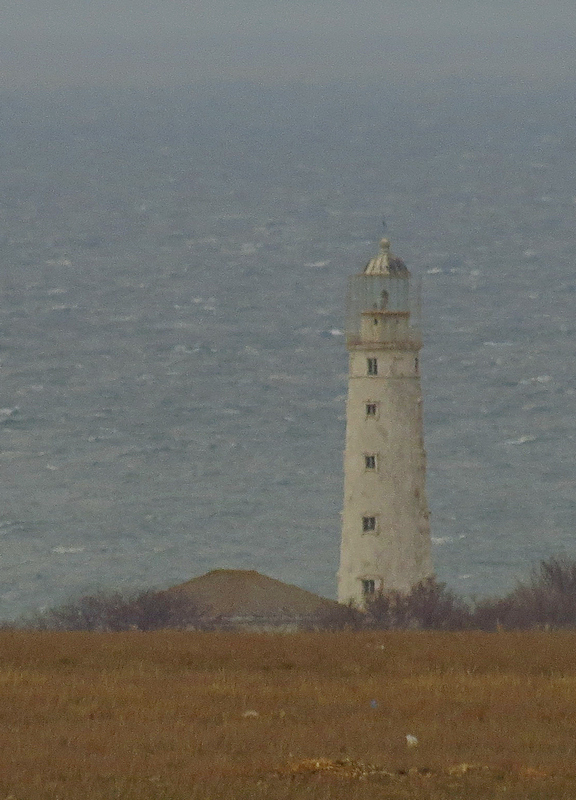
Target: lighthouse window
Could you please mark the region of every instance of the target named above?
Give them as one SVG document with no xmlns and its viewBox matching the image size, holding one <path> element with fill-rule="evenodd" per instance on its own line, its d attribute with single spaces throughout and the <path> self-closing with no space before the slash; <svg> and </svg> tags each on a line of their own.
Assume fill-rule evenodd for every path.
<svg viewBox="0 0 576 800">
<path fill-rule="evenodd" d="M 364 516 L 362 519 L 362 526 L 363 532 L 372 532 L 376 531 L 376 516 Z"/>
<path fill-rule="evenodd" d="M 364 595 L 366 596 L 375 594 L 375 580 L 371 579 L 362 579 L 362 590 Z"/>
<path fill-rule="evenodd" d="M 377 417 L 378 406 L 377 403 L 376 403 L 368 402 L 370 403 L 366 403 L 366 416 L 369 417 Z"/>
<path fill-rule="evenodd" d="M 364 456 L 365 462 L 365 470 L 376 470 L 377 462 L 377 458 L 375 454 L 368 454 Z"/>
<path fill-rule="evenodd" d="M 376 358 L 367 358 L 367 374 L 373 376 L 378 375 L 378 363 Z"/>
</svg>

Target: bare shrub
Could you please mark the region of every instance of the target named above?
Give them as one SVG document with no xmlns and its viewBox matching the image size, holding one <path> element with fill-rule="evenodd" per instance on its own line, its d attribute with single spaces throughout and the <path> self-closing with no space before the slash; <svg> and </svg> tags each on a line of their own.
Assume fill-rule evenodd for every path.
<svg viewBox="0 0 576 800">
<path fill-rule="evenodd" d="M 471 612 L 464 600 L 448 589 L 444 583 L 438 583 L 435 578 L 430 578 L 416 585 L 408 595 L 395 592 L 376 595 L 369 604 L 367 610 L 367 627 L 386 629 L 456 630 L 468 629 L 471 625 Z"/>
<path fill-rule="evenodd" d="M 121 592 L 101 592 L 91 595 L 86 595 L 63 605 L 40 613 L 27 623 L 26 627 L 48 630 L 91 631 L 105 631 L 109 632 L 133 630 L 147 631 L 171 628 L 191 628 L 202 629 L 206 627 L 199 608 L 193 601 L 183 595 L 160 591 L 148 590 L 128 595 Z"/>
<path fill-rule="evenodd" d="M 417 622 L 420 629 L 429 630 L 456 630 L 465 629 L 470 626 L 470 610 L 466 602 L 451 590 L 447 588 L 445 583 L 438 583 L 433 577 L 418 584 L 407 598 L 410 612 Z"/>
<path fill-rule="evenodd" d="M 484 601 L 477 604 L 474 614 L 474 622 L 475 626 L 488 630 L 500 627 L 507 629 L 552 628 L 576 628 L 576 561 L 560 556 L 555 556 L 543 561 L 534 568 L 527 582 L 520 582 L 514 590 L 504 598 Z"/>
<path fill-rule="evenodd" d="M 534 568 L 527 582 L 520 582 L 514 590 L 506 596 L 477 601 L 472 607 L 463 599 L 433 578 L 426 580 L 415 586 L 409 594 L 394 592 L 375 595 L 368 605 L 364 627 L 382 629 L 456 630 L 476 629 L 488 631 L 502 629 L 511 630 L 576 628 L 576 561 L 565 557 L 555 556 L 541 562 Z"/>
<path fill-rule="evenodd" d="M 406 610 L 403 595 L 397 592 L 389 592 L 387 593 L 379 592 L 370 599 L 367 605 L 365 627 L 370 628 L 384 630 L 410 627 L 408 621 L 405 617 Z"/>
<path fill-rule="evenodd" d="M 330 607 L 329 609 L 323 609 L 311 618 L 309 628 L 313 630 L 321 630 L 334 631 L 351 630 L 355 631 L 360 630 L 364 627 L 365 621 L 365 614 L 351 604 Z"/>
<path fill-rule="evenodd" d="M 493 631 L 501 629 L 506 629 L 517 626 L 512 625 L 513 613 L 513 601 L 508 597 L 506 598 L 490 598 L 477 601 L 471 614 L 471 628 L 485 631 Z"/>
</svg>

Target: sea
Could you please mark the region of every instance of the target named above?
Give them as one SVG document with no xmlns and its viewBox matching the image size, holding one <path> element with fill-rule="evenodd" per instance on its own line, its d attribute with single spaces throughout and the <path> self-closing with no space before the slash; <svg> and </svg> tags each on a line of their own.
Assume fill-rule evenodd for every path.
<svg viewBox="0 0 576 800">
<path fill-rule="evenodd" d="M 542 559 L 559 554 L 576 557 L 575 181 L 576 132 L 572 89 L 493 79 L 475 82 L 446 79 L 390 87 L 382 82 L 260 85 L 232 81 L 153 89 L 80 88 L 4 91 L 0 96 L 2 163 L 0 177 L 0 618 L 6 621 L 96 590 L 164 588 L 217 568 L 252 569 L 333 598 L 339 551 L 347 361 L 344 335 L 346 277 L 361 270 L 386 234 L 421 286 L 423 348 L 421 359 L 434 566 L 439 580 L 469 598 L 509 592 Z"/>
</svg>

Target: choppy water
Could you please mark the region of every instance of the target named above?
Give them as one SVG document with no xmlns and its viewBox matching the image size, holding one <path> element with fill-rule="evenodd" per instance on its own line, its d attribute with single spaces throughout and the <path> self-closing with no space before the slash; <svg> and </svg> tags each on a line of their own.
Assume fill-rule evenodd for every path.
<svg viewBox="0 0 576 800">
<path fill-rule="evenodd" d="M 505 87 L 445 85 L 401 92 L 371 87 L 259 89 L 235 85 L 157 93 L 70 92 L 1 97 L 4 156 L 0 179 L 0 236 L 3 278 L 0 294 L 0 553 L 2 618 L 98 587 L 166 586 L 216 567 L 249 567 L 333 597 L 338 557 L 347 358 L 342 335 L 345 279 L 374 253 L 385 213 L 394 249 L 423 280 L 424 349 L 422 359 L 435 563 L 439 576 L 461 592 L 482 594 L 506 590 L 536 560 L 562 549 L 574 555 L 576 482 L 574 455 L 575 416 L 574 131 L 571 97 Z"/>
</svg>

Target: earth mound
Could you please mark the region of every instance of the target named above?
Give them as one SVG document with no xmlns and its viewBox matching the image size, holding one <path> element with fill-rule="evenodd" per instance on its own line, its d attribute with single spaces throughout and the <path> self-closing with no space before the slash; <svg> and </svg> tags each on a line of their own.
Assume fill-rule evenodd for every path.
<svg viewBox="0 0 576 800">
<path fill-rule="evenodd" d="M 339 608 L 336 602 L 295 586 L 250 570 L 217 569 L 171 588 L 168 593 L 183 594 L 197 604 L 204 616 L 216 620 L 221 624 L 228 622 L 232 625 L 301 626 L 324 614 Z"/>
</svg>

